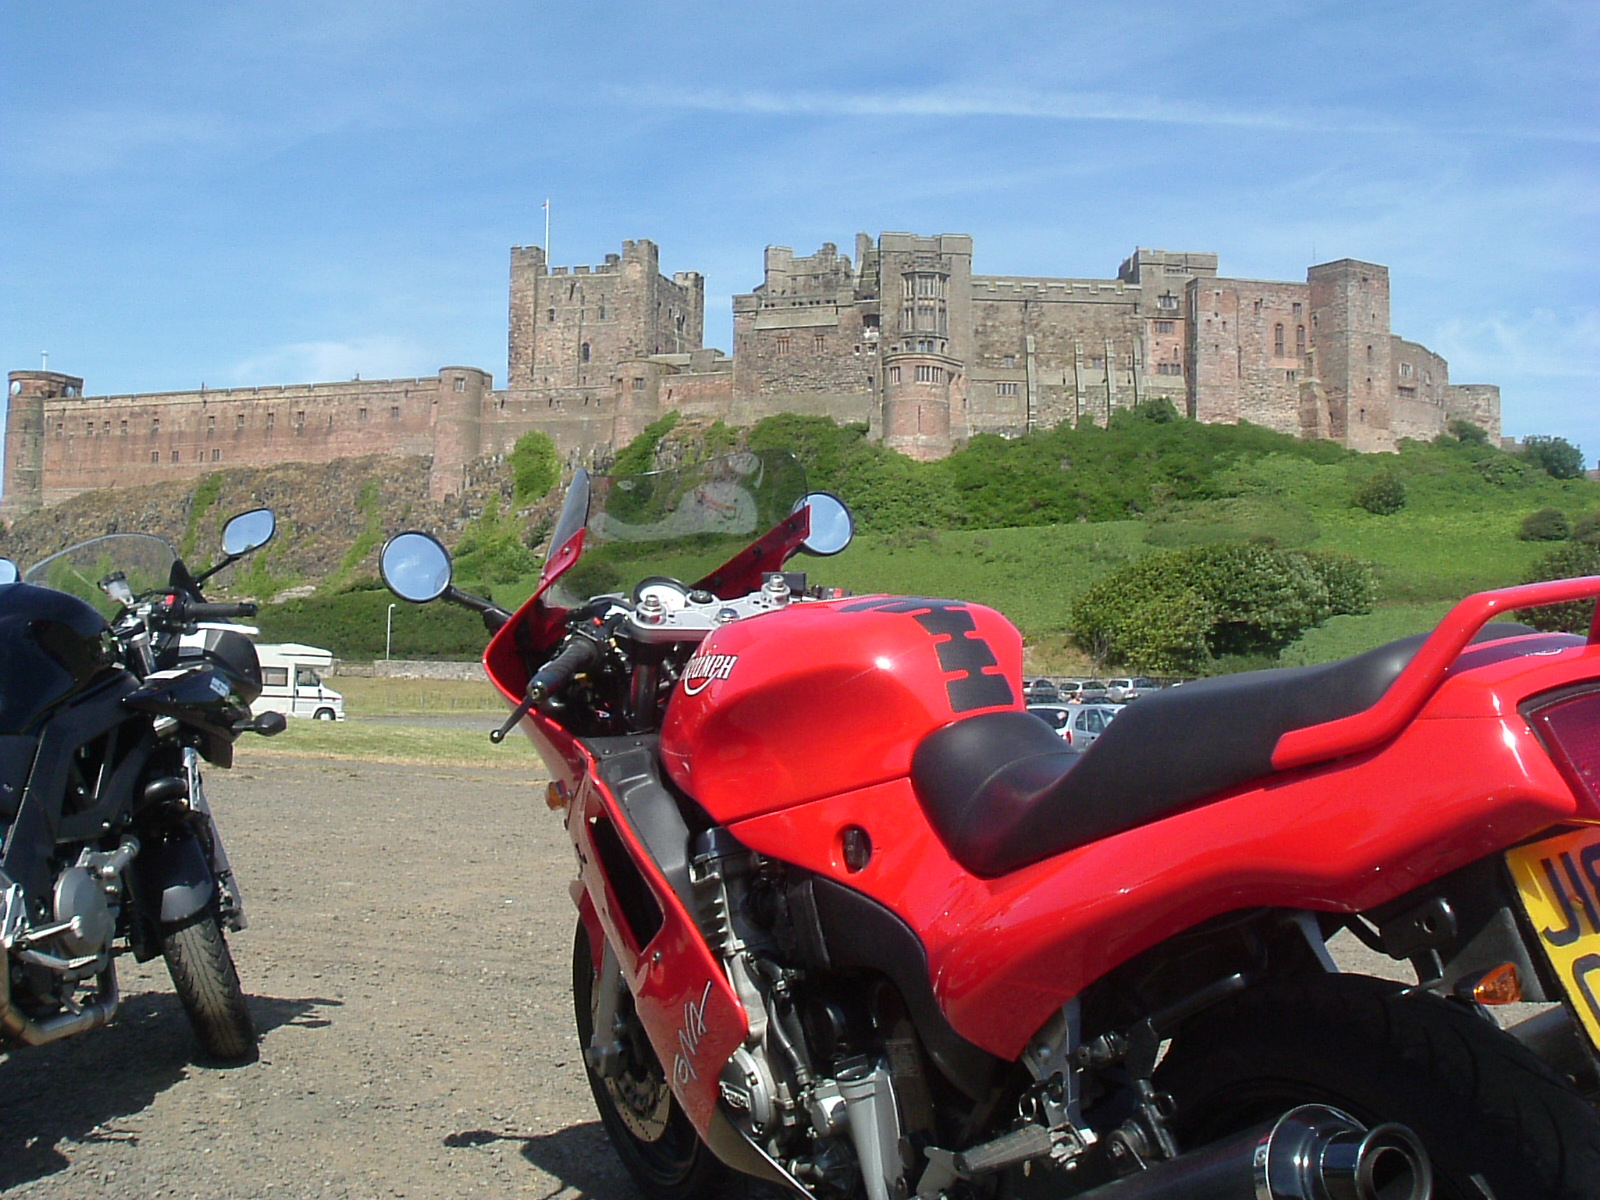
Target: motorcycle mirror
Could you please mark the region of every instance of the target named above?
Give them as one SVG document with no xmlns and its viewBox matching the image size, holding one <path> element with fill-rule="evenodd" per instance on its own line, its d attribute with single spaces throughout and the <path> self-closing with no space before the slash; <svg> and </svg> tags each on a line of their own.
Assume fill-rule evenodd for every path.
<svg viewBox="0 0 1600 1200">
<path fill-rule="evenodd" d="M 237 557 L 266 545 L 274 536 L 276 527 L 275 516 L 271 509 L 261 508 L 236 515 L 225 524 L 222 533 L 223 552 L 230 557 Z"/>
<path fill-rule="evenodd" d="M 8 558 L 0 557 L 0 584 L 16 583 L 19 579 L 19 571 L 14 562 Z"/>
<path fill-rule="evenodd" d="M 810 531 L 800 549 L 814 556 L 831 556 L 844 550 L 853 541 L 853 519 L 848 508 L 840 498 L 828 492 L 815 492 L 805 495 L 795 506 L 794 512 L 805 506 L 810 507 Z"/>
<path fill-rule="evenodd" d="M 407 601 L 423 603 L 437 599 L 451 589 L 452 565 L 449 553 L 439 541 L 426 533 L 408 530 L 391 538 L 382 551 L 380 569 L 384 581 L 391 591 Z"/>
</svg>

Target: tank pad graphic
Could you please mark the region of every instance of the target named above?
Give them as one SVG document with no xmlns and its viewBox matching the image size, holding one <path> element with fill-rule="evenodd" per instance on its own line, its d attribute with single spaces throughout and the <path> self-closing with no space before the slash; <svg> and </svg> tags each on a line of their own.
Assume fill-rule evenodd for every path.
<svg viewBox="0 0 1600 1200">
<path fill-rule="evenodd" d="M 981 708 L 1016 705 L 1016 697 L 1007 678 L 1001 674 L 984 674 L 985 669 L 998 666 L 999 662 L 988 643 L 976 634 L 977 626 L 967 606 L 955 601 L 915 598 L 881 598 L 842 606 L 840 612 L 868 612 L 902 613 L 909 615 L 933 637 L 941 668 L 947 674 L 961 672 L 961 677 L 945 681 L 951 711 L 959 713 Z"/>
</svg>

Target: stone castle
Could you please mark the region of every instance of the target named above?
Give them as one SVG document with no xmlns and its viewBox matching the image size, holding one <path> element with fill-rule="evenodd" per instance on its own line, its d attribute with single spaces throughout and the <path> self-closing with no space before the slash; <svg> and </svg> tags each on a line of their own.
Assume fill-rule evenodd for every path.
<svg viewBox="0 0 1600 1200">
<path fill-rule="evenodd" d="M 1300 437 L 1333 439 L 1361 451 L 1392 450 L 1399 438 L 1431 439 L 1460 417 L 1500 438 L 1500 390 L 1491 384 L 1451 384 L 1445 359 L 1390 332 L 1388 268 L 1348 259 L 1311 266 L 1303 283 L 1220 278 L 1216 254 L 1137 249 L 1112 280 L 974 275 L 971 236 L 857 236 L 854 262 L 830 243 L 809 257 L 769 246 L 761 285 L 734 300 L 734 356 L 703 346 L 705 279 L 694 271 L 662 276 L 655 243 L 630 240 L 598 266 L 549 267 L 539 246 L 511 250 L 508 378 L 503 389 L 477 367 L 446 367 L 433 377 L 86 397 L 81 379 L 49 370 L 11 372 L 1 515 L 12 516 L 90 489 L 204 475 L 219 468 L 386 453 L 430 456 L 432 498 L 454 494 L 474 460 L 507 452 L 525 431 L 544 429 L 570 460 L 599 463 L 669 410 L 745 425 L 782 411 L 863 423 L 885 445 L 919 459 L 941 458 L 976 434 L 1014 435 L 1086 418 L 1103 424 L 1114 410 L 1161 396 L 1200 422 L 1251 422 Z"/>
</svg>

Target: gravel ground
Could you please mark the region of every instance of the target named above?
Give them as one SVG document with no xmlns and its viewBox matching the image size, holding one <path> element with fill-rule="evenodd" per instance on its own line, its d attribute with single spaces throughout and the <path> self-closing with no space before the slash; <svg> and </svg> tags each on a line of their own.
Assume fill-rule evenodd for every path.
<svg viewBox="0 0 1600 1200">
<path fill-rule="evenodd" d="M 189 1028 L 159 959 L 141 967 L 122 959 L 123 1009 L 113 1027 L 0 1060 L 0 1190 L 18 1197 L 443 1197 L 448 1196 L 631 1197 L 636 1194 L 611 1156 L 581 1073 L 568 1000 L 573 915 L 566 891 L 571 855 L 562 829 L 525 773 L 249 758 L 237 770 L 209 772 L 207 787 L 244 887 L 252 928 L 229 939 L 262 1037 L 259 1061 L 230 1069 L 197 1062 Z"/>
<path fill-rule="evenodd" d="M 252 925 L 230 941 L 262 1040 L 259 1061 L 230 1069 L 200 1062 L 161 960 L 139 966 L 123 958 L 124 1008 L 112 1028 L 0 1059 L 0 1192 L 19 1197 L 235 1198 L 536 1196 L 552 1200 L 637 1197 L 605 1140 L 584 1081 L 569 1009 L 572 856 L 559 820 L 545 811 L 541 784 L 522 770 L 427 768 L 250 756 L 247 748 L 237 770 L 209 772 L 207 787 L 244 887 Z M 1336 947 L 1347 968 L 1378 973 L 1393 967 L 1345 937 Z"/>
</svg>

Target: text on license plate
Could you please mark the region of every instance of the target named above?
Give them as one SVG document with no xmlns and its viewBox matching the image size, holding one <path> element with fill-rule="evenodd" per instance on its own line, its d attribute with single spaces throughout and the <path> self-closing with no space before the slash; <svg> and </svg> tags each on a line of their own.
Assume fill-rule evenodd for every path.
<svg viewBox="0 0 1600 1200">
<path fill-rule="evenodd" d="M 1593 1045 L 1600 1048 L 1600 827 L 1589 827 L 1509 850 L 1505 853 L 1522 905 L 1567 996 Z"/>
</svg>

